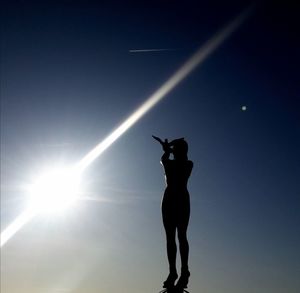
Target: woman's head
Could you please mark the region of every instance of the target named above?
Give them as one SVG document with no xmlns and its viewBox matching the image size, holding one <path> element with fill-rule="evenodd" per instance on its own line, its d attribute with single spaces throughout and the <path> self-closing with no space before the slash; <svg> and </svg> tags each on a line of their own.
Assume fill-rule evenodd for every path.
<svg viewBox="0 0 300 293">
<path fill-rule="evenodd" d="M 172 147 L 173 145 L 172 151 L 175 159 L 187 159 L 188 148 L 188 144 L 183 138 L 181 139 L 177 139 L 173 141 L 172 142 Z"/>
</svg>

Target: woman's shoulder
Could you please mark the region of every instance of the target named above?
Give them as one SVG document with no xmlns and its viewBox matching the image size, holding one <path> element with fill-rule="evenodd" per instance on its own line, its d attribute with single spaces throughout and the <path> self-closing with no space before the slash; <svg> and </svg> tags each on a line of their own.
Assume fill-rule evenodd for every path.
<svg viewBox="0 0 300 293">
<path fill-rule="evenodd" d="M 189 160 L 187 160 L 187 164 L 192 167 L 193 167 L 194 164 L 193 161 Z"/>
</svg>

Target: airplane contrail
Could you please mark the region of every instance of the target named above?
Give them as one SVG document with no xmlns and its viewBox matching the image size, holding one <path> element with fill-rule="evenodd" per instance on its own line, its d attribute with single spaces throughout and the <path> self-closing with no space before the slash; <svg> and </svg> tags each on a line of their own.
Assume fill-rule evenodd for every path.
<svg viewBox="0 0 300 293">
<path fill-rule="evenodd" d="M 131 53 L 140 53 L 155 52 L 172 51 L 180 50 L 177 48 L 152 48 L 150 49 L 132 49 L 128 51 Z"/>
<path fill-rule="evenodd" d="M 103 140 L 97 145 L 80 160 L 75 167 L 78 172 L 82 172 L 97 158 L 107 149 L 122 135 L 139 120 L 171 91 L 198 66 L 203 62 L 227 39 L 236 31 L 251 14 L 253 12 L 254 6 L 252 5 L 247 8 L 232 21 L 224 27 L 211 38 L 192 55 L 175 73 L 152 94 L 147 100 L 124 121 Z M 1 233 L 1 247 L 19 230 L 36 215 L 31 210 L 25 211 Z"/>
<path fill-rule="evenodd" d="M 235 31 L 239 28 L 242 23 L 249 17 L 253 10 L 253 6 L 249 6 L 232 21 L 224 27 L 211 38 L 192 55 L 175 73 L 152 94 L 148 99 L 121 124 L 109 135 L 79 161 L 78 166 L 79 169 L 84 170 L 89 165 L 103 152 L 123 134 L 151 109 L 160 101 L 167 96 L 168 93 L 172 90 L 211 54 Z"/>
</svg>

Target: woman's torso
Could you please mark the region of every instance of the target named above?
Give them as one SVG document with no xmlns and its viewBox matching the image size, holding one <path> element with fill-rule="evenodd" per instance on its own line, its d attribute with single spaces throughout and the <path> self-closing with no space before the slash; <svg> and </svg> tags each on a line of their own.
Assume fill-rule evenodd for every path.
<svg viewBox="0 0 300 293">
<path fill-rule="evenodd" d="M 164 167 L 166 184 L 165 197 L 171 196 L 174 200 L 177 199 L 183 199 L 189 196 L 187 188 L 187 183 L 193 167 L 192 161 L 186 160 L 182 161 L 176 160 L 166 160 L 162 162 Z"/>
</svg>

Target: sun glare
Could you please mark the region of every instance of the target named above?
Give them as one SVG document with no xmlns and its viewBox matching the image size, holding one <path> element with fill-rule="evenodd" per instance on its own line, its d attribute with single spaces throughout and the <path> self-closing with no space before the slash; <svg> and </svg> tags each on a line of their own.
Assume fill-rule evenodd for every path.
<svg viewBox="0 0 300 293">
<path fill-rule="evenodd" d="M 77 199 L 79 194 L 80 177 L 80 173 L 76 169 L 68 168 L 60 168 L 58 169 L 53 169 L 43 174 L 34 181 L 29 187 L 29 209 L 33 210 L 38 213 L 47 213 L 60 212 L 73 205 Z"/>
<path fill-rule="evenodd" d="M 218 32 L 201 47 L 160 87 L 133 113 L 110 134 L 101 142 L 89 152 L 77 163 L 75 168 L 61 168 L 52 170 L 39 177 L 30 185 L 29 190 L 30 199 L 28 209 L 1 233 L 1 247 L 23 226 L 34 216 L 40 213 L 57 212 L 62 211 L 74 204 L 78 198 L 81 173 L 98 157 L 107 149 L 122 135 L 139 120 L 171 91 L 225 41 L 248 17 L 253 9 L 252 5 L 242 12 L 239 16 Z"/>
</svg>

